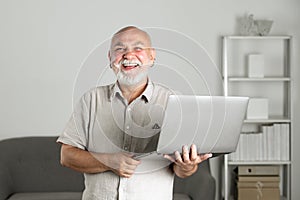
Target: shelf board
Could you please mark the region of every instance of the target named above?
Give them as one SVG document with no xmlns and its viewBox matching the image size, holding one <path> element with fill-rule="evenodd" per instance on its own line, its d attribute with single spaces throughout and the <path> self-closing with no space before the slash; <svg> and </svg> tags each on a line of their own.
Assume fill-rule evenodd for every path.
<svg viewBox="0 0 300 200">
<path fill-rule="evenodd" d="M 291 37 L 292 36 L 284 35 L 279 35 L 275 36 L 275 35 L 273 36 L 224 36 L 224 38 L 231 39 L 256 39 L 254 40 L 265 39 L 263 40 L 268 39 L 290 39 Z"/>
<path fill-rule="evenodd" d="M 289 77 L 269 77 L 257 78 L 241 77 L 230 77 L 229 76 L 228 81 L 239 81 L 243 82 L 250 81 L 248 82 L 253 81 L 258 81 L 265 82 L 272 81 L 270 82 L 279 81 L 291 81 L 291 78 Z"/>
<path fill-rule="evenodd" d="M 280 200 L 288 200 L 286 196 L 284 196 L 280 195 Z M 229 200 L 230 199 L 235 199 L 234 196 L 235 195 L 230 194 Z M 224 200 L 224 197 L 223 198 Z"/>
<path fill-rule="evenodd" d="M 267 119 L 246 119 L 245 118 L 244 123 L 290 123 L 291 121 L 292 120 L 286 117 L 280 116 L 271 116 Z"/>
<path fill-rule="evenodd" d="M 228 164 L 231 165 L 290 165 L 291 163 L 291 161 L 228 161 Z"/>
</svg>

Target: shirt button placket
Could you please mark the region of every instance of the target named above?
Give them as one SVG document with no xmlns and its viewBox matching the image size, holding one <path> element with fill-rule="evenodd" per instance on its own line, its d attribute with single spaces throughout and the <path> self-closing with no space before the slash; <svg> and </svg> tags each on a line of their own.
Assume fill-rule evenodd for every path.
<svg viewBox="0 0 300 200">
<path fill-rule="evenodd" d="M 131 116 L 130 115 L 131 108 L 128 106 L 125 110 L 125 121 L 124 119 L 125 125 L 124 123 L 125 127 L 125 134 L 123 148 L 125 151 L 129 151 L 130 149 L 131 138 L 130 131 Z"/>
<path fill-rule="evenodd" d="M 119 193 L 118 197 L 119 196 L 118 200 L 126 200 L 126 186 L 127 178 L 121 177 L 120 178 L 120 182 L 118 191 Z"/>
<path fill-rule="evenodd" d="M 125 125 L 126 133 L 128 133 L 129 132 L 131 120 L 130 111 L 131 113 L 131 108 L 128 106 L 125 112 L 126 112 L 125 119 L 125 123 L 126 127 Z"/>
</svg>

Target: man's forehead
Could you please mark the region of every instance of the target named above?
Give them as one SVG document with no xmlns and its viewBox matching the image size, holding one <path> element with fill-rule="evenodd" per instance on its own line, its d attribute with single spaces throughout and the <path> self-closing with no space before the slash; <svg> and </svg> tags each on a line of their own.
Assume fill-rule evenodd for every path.
<svg viewBox="0 0 300 200">
<path fill-rule="evenodd" d="M 128 44 L 128 43 L 134 45 L 151 45 L 151 42 L 149 37 L 147 33 L 138 29 L 131 29 L 115 34 L 112 38 L 111 45 L 114 46 Z"/>
</svg>

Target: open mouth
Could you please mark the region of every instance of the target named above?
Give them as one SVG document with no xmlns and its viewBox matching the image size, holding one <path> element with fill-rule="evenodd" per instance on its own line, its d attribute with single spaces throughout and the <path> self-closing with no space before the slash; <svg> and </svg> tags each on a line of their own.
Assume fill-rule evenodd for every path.
<svg viewBox="0 0 300 200">
<path fill-rule="evenodd" d="M 121 62 L 121 63 L 124 68 L 124 69 L 128 70 L 141 66 L 142 63 L 138 61 L 134 60 L 130 61 L 132 60 L 126 60 L 126 59 Z"/>
</svg>

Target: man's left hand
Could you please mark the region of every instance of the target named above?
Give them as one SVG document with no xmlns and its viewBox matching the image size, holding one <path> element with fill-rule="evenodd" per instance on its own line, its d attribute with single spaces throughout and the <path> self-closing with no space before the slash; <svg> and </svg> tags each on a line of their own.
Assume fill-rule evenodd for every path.
<svg viewBox="0 0 300 200">
<path fill-rule="evenodd" d="M 200 163 L 205 160 L 206 160 L 211 157 L 212 157 L 212 154 L 198 154 L 196 145 L 193 144 L 189 149 L 185 144 L 182 148 L 182 156 L 177 150 L 174 154 L 174 156 L 168 155 L 164 155 L 164 157 L 174 163 L 173 165 L 173 169 L 176 175 L 182 178 L 187 177 L 191 175 L 197 171 L 198 165 Z"/>
</svg>

